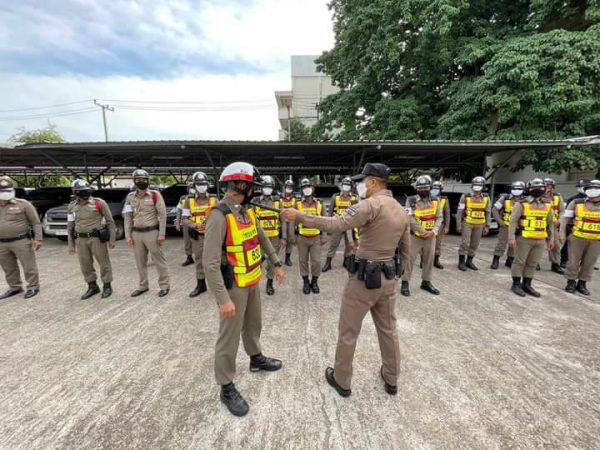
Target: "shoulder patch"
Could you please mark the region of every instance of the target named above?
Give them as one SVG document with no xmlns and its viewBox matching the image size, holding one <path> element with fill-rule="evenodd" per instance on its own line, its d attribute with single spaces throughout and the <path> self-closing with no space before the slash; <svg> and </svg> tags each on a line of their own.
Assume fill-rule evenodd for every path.
<svg viewBox="0 0 600 450">
<path fill-rule="evenodd" d="M 346 209 L 346 214 L 350 216 L 354 216 L 359 213 L 359 205 L 357 204 L 351 206 Z"/>
</svg>

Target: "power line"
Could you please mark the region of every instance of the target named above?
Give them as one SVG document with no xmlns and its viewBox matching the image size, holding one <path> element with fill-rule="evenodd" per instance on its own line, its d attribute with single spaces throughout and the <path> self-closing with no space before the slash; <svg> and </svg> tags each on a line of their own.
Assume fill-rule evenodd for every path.
<svg viewBox="0 0 600 450">
<path fill-rule="evenodd" d="M 238 104 L 266 103 L 274 103 L 274 100 L 269 99 L 259 100 L 238 100 L 216 101 L 162 101 L 140 100 L 129 100 L 107 99 L 98 99 L 102 101 L 110 102 L 114 104 L 119 103 L 148 104 L 160 104 L 183 105 L 187 104 L 194 105 L 209 105 L 213 104 L 217 105 Z"/>
<path fill-rule="evenodd" d="M 80 114 L 95 111 L 97 111 L 97 109 L 93 107 L 87 107 L 89 108 L 84 108 L 53 113 L 42 113 L 34 115 L 23 116 L 17 117 L 4 117 L 0 118 L 0 121 L 16 121 L 45 118 L 61 117 Z"/>
<path fill-rule="evenodd" d="M 4 110 L 0 110 L 0 113 L 5 113 L 25 111 L 41 110 L 45 109 L 49 109 L 66 106 L 69 106 L 77 104 L 86 103 L 93 100 L 89 99 L 88 100 L 84 100 L 65 103 L 56 104 L 52 105 L 36 107 L 24 108 Z"/>
</svg>

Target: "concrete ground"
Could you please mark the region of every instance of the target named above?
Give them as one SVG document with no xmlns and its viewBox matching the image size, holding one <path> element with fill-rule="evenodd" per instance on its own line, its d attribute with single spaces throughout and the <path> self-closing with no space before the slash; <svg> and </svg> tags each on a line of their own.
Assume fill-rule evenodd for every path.
<svg viewBox="0 0 600 450">
<path fill-rule="evenodd" d="M 342 399 L 324 382 L 324 369 L 334 358 L 340 295 L 345 278 L 339 254 L 333 271 L 321 276 L 321 295 L 303 296 L 296 263 L 274 297 L 263 297 L 264 328 L 262 341 L 266 354 L 283 359 L 285 368 L 275 373 L 249 373 L 247 357 L 240 348 L 237 385 L 252 407 L 249 415 L 242 419 L 231 416 L 220 402 L 213 376 L 213 351 L 218 321 L 217 309 L 210 293 L 191 300 L 187 295 L 194 285 L 194 266 L 182 268 L 181 239 L 169 239 L 166 248 L 172 267 L 172 292 L 166 299 L 158 299 L 155 271 L 151 268 L 152 290 L 136 300 L 128 296 L 138 281 L 133 257 L 122 241 L 113 253 L 116 294 L 110 299 L 79 300 L 84 286 L 75 257 L 68 257 L 64 243 L 48 239 L 39 255 L 42 281 L 42 293 L 28 302 L 20 296 L 0 302 L 0 447 L 5 449 L 60 448 L 512 448 L 598 448 L 600 429 L 600 274 L 595 272 L 591 298 L 564 293 L 565 279 L 548 271 L 547 261 L 534 284 L 543 294 L 542 299 L 519 298 L 509 292 L 510 276 L 506 268 L 496 271 L 488 270 L 494 238 L 485 239 L 477 262 L 481 271 L 462 273 L 456 267 L 456 237 L 449 237 L 443 259 L 447 269 L 435 272 L 434 284 L 443 292 L 438 298 L 418 290 L 420 270 L 414 271 L 412 298 L 398 297 L 399 333 L 403 358 L 398 397 L 387 396 L 379 379 L 380 356 L 372 319 L 366 318 L 356 353 L 351 398 Z"/>
</svg>

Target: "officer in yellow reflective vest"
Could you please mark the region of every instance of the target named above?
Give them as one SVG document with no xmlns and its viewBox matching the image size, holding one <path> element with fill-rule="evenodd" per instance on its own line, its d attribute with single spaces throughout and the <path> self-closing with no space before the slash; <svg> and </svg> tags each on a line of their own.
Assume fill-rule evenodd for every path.
<svg viewBox="0 0 600 450">
<path fill-rule="evenodd" d="M 280 232 L 281 230 L 280 215 L 271 210 L 255 207 L 255 212 L 261 226 L 267 236 L 270 240 L 273 247 L 278 255 L 280 248 Z M 262 194 L 259 199 L 259 203 L 269 207 L 281 210 L 281 202 L 278 198 L 273 196 L 275 184 L 273 178 L 268 175 L 262 176 Z M 271 262 L 267 260 L 267 276 L 266 293 L 270 296 L 275 293 L 273 282 L 275 268 Z"/>
<path fill-rule="evenodd" d="M 573 224 L 572 233 L 569 237 L 568 249 L 569 253 L 567 267 L 565 273 L 567 280 L 566 291 L 572 293 L 579 292 L 585 295 L 590 295 L 586 283 L 591 280 L 594 266 L 600 255 L 600 180 L 596 179 L 591 181 L 585 188 L 586 199 L 577 199 L 570 202 L 566 209 L 561 222 L 560 240 L 563 244 L 566 239 L 566 229 L 572 220 Z"/>
<path fill-rule="evenodd" d="M 444 267 L 440 261 L 444 236 L 448 234 L 450 230 L 451 218 L 450 204 L 447 196 L 442 195 L 444 188 L 442 181 L 434 181 L 431 190 L 431 198 L 435 200 L 439 200 L 443 218 L 442 224 L 436 238 L 434 263 L 433 266 L 439 269 L 444 269 Z"/>
<path fill-rule="evenodd" d="M 182 264 L 183 267 L 194 264 L 192 243 L 189 234 L 185 228 L 183 228 L 183 221 L 182 212 L 186 201 L 189 196 L 193 196 L 196 192 L 193 186 L 193 182 L 187 186 L 187 194 L 182 196 L 179 201 L 176 208 L 176 216 L 174 224 L 177 232 L 182 232 L 184 245 L 184 251 L 186 255 L 186 258 Z"/>
<path fill-rule="evenodd" d="M 342 192 L 332 195 L 328 210 L 328 216 L 343 216 L 348 208 L 358 202 L 358 197 L 352 194 L 352 180 L 348 177 L 343 179 L 340 189 Z M 326 261 L 321 272 L 326 272 L 332 269 L 331 263 L 336 253 L 342 238 L 344 239 L 344 255 L 345 257 L 353 253 L 353 249 L 355 237 L 351 234 L 354 232 L 351 230 L 344 232 L 331 235 L 330 245 L 326 257 Z"/>
<path fill-rule="evenodd" d="M 184 229 L 184 233 L 188 234 L 191 240 L 195 261 L 197 285 L 189 294 L 190 297 L 195 297 L 201 294 L 207 290 L 203 265 L 202 261 L 205 239 L 205 225 L 207 218 L 213 209 L 217 204 L 217 197 L 208 194 L 208 178 L 204 172 L 196 172 L 193 176 L 194 189 L 195 193 L 188 196 L 184 203 L 182 214 Z"/>
<path fill-rule="evenodd" d="M 292 267 L 291 255 L 293 246 L 296 246 L 296 232 L 295 223 L 281 219 L 282 228 L 281 229 L 281 239 L 280 246 L 285 248 L 285 265 Z M 291 180 L 287 180 L 284 184 L 283 192 L 281 198 L 281 208 L 295 208 L 296 206 L 297 199 L 294 194 L 294 182 Z"/>
<path fill-rule="evenodd" d="M 497 244 L 494 251 L 493 260 L 490 268 L 494 270 L 498 269 L 500 259 L 503 255 L 507 248 L 508 238 L 508 228 L 510 224 L 510 218 L 513 207 L 516 202 L 522 201 L 524 197 L 525 185 L 524 181 L 514 181 L 511 186 L 511 192 L 507 195 L 502 195 L 494 205 L 492 209 L 492 214 L 499 225 L 499 230 Z M 514 259 L 514 249 L 509 247 L 505 264 L 506 267 L 511 267 Z"/>
<path fill-rule="evenodd" d="M 561 246 L 559 240 L 559 230 L 560 218 L 564 214 L 565 208 L 565 204 L 561 195 L 554 192 L 555 186 L 555 181 L 550 178 L 545 178 L 544 181 L 546 191 L 543 200 L 551 204 L 554 216 L 554 222 L 555 228 L 553 249 L 548 251 L 549 258 L 551 263 L 551 270 L 556 273 L 564 274 L 564 271 L 560 265 L 560 258 Z"/>
<path fill-rule="evenodd" d="M 490 221 L 491 213 L 490 197 L 483 192 L 485 185 L 485 177 L 477 176 L 472 181 L 472 192 L 468 194 L 463 194 L 460 199 L 457 214 L 457 231 L 462 234 L 462 239 L 459 249 L 459 263 L 458 267 L 462 272 L 468 269 L 475 270 L 479 270 L 473 263 L 473 259 L 479 247 L 481 237 L 487 235 L 489 230 L 488 225 Z"/>
<path fill-rule="evenodd" d="M 320 289 L 318 283 L 318 278 L 321 272 L 321 246 L 326 243 L 326 239 L 320 230 L 315 228 L 310 228 L 302 224 L 298 224 L 298 239 L 297 239 L 300 273 L 303 279 L 303 293 L 307 295 L 312 292 L 316 294 L 320 293 Z M 314 185 L 309 179 L 305 178 L 301 182 L 301 186 L 303 197 L 301 201 L 297 202 L 296 209 L 308 215 L 325 216 L 325 212 L 322 203 L 314 197 Z"/>
<path fill-rule="evenodd" d="M 551 251 L 553 246 L 555 227 L 553 221 L 554 217 L 551 205 L 543 201 L 543 196 L 545 191 L 543 179 L 536 178 L 529 182 L 528 191 L 529 196 L 514 205 L 511 215 L 508 233 L 509 239 L 508 245 L 515 250 L 515 258 L 511 270 L 513 282 L 511 289 L 514 293 L 522 297 L 528 294 L 538 298 L 542 295 L 532 287 L 532 281 L 538 262 L 542 257 L 546 248 Z"/>
<path fill-rule="evenodd" d="M 275 277 L 280 284 L 285 276 L 277 254 L 270 241 L 262 229 L 254 212 L 249 203 L 253 196 L 254 185 L 261 183 L 258 172 L 250 163 L 238 162 L 226 166 L 219 180 L 227 189 L 225 196 L 208 217 L 206 224 L 206 237 L 203 259 L 208 287 L 218 302 L 221 318 L 215 352 L 215 374 L 217 383 L 221 386 L 220 398 L 233 415 L 242 416 L 248 413 L 249 407 L 232 382 L 236 372 L 236 358 L 241 333 L 245 351 L 250 357 L 250 371 L 278 371 L 282 366 L 282 361 L 263 356 L 260 341 L 262 325 L 261 302 L 259 285 L 262 275 L 263 252 L 275 267 Z"/>
</svg>

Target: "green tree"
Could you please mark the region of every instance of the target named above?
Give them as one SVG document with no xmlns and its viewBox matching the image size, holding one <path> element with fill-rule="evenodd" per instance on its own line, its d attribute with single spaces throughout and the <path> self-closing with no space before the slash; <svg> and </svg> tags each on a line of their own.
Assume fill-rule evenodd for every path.
<svg viewBox="0 0 600 450">
<path fill-rule="evenodd" d="M 296 119 L 291 119 L 290 124 L 290 142 L 309 142 L 312 140 L 310 132 L 310 128 L 303 124 L 300 120 Z"/>
</svg>

